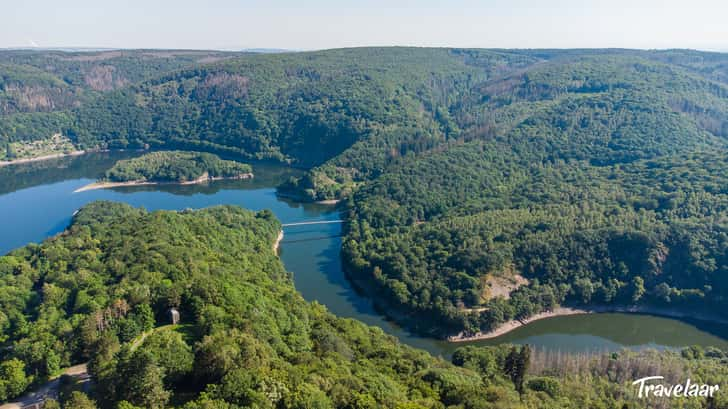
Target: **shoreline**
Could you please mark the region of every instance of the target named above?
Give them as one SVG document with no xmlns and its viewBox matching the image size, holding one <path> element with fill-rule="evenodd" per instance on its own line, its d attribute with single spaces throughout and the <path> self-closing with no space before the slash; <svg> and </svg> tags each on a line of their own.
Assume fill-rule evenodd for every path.
<svg viewBox="0 0 728 409">
<path fill-rule="evenodd" d="M 60 158 L 67 157 L 79 156 L 88 153 L 89 151 L 82 150 L 78 150 L 67 153 L 60 153 L 45 155 L 29 158 L 24 158 L 7 161 L 0 161 L 0 167 L 8 166 L 18 164 L 30 163 Z"/>
<path fill-rule="evenodd" d="M 392 306 L 385 300 L 380 299 L 373 295 L 378 292 L 368 280 L 356 277 L 350 273 L 344 263 L 343 270 L 346 279 L 351 285 L 354 290 L 370 300 L 378 314 L 382 315 L 386 320 L 394 322 L 398 326 L 419 337 L 426 338 L 432 338 L 452 344 L 472 342 L 496 338 L 537 321 L 562 316 L 581 315 L 605 313 L 616 313 L 642 315 L 680 320 L 689 324 L 694 321 L 722 325 L 728 325 L 728 317 L 715 314 L 707 310 L 680 310 L 675 308 L 644 305 L 598 305 L 575 307 L 559 306 L 550 311 L 545 311 L 534 315 L 522 320 L 513 320 L 505 322 L 488 332 L 480 332 L 470 335 L 466 335 L 462 333 L 451 335 L 444 334 L 436 330 L 423 332 L 417 329 L 416 322 L 416 316 Z"/>
<path fill-rule="evenodd" d="M 372 294 L 376 293 L 376 286 L 364 279 L 354 277 L 345 267 L 343 271 L 345 278 L 351 285 L 352 289 L 360 296 L 368 300 L 376 313 L 382 317 L 385 321 L 392 323 L 409 334 L 422 339 L 430 339 L 443 340 L 442 335 L 431 332 L 419 330 L 412 324 L 418 320 L 408 312 L 394 306 L 389 302 L 385 300 L 373 297 Z"/>
<path fill-rule="evenodd" d="M 211 177 L 204 175 L 194 180 L 177 182 L 158 182 L 140 181 L 118 182 L 96 182 L 80 187 L 72 193 L 76 193 L 93 190 L 120 187 L 148 186 L 161 185 L 191 185 L 204 183 L 213 181 L 226 180 L 239 180 L 250 179 L 254 177 L 253 173 L 247 173 L 232 177 Z"/>
<path fill-rule="evenodd" d="M 277 237 L 273 245 L 273 250 L 276 255 L 278 254 L 279 250 L 280 244 L 284 236 L 284 235 L 282 228 L 279 232 Z"/>
<path fill-rule="evenodd" d="M 311 203 L 325 205 L 335 205 L 341 202 L 344 199 L 329 199 L 314 201 L 312 201 L 305 197 L 301 195 L 294 194 L 282 192 L 277 189 L 276 195 L 280 197 L 294 200 L 303 203 Z"/>
<path fill-rule="evenodd" d="M 77 150 L 66 153 L 61 153 L 51 154 L 28 158 L 24 158 L 7 161 L 0 161 L 0 167 L 8 166 L 18 164 L 23 164 L 37 162 L 69 157 L 81 156 L 87 154 L 94 153 L 117 152 L 124 152 L 128 151 L 137 152 L 144 152 L 148 150 L 144 149 L 112 149 L 93 148 L 85 150 Z"/>
<path fill-rule="evenodd" d="M 700 321 L 711 322 L 722 324 L 728 324 L 728 320 L 708 314 L 691 311 L 682 311 L 666 308 L 643 306 L 595 306 L 582 308 L 564 307 L 558 307 L 552 310 L 539 313 L 522 320 L 513 320 L 503 323 L 493 330 L 486 332 L 479 332 L 472 335 L 457 334 L 446 337 L 446 341 L 453 343 L 467 342 L 497 338 L 519 328 L 539 320 L 563 316 L 595 314 L 600 313 L 617 313 L 642 314 L 668 318 L 679 319 L 693 318 Z"/>
</svg>

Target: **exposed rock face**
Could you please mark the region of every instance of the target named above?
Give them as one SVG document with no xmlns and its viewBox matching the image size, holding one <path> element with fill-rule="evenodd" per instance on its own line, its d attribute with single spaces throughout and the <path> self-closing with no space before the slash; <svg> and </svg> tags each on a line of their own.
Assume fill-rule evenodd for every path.
<svg viewBox="0 0 728 409">
<path fill-rule="evenodd" d="M 201 99 L 214 99 L 219 100 L 244 98 L 248 94 L 249 78 L 245 76 L 235 74 L 223 73 L 208 75 L 195 92 L 197 97 Z"/>
<path fill-rule="evenodd" d="M 122 87 L 128 83 L 126 79 L 118 74 L 115 66 L 111 65 L 98 65 L 90 69 L 84 76 L 85 83 L 94 90 L 103 92 L 106 91 L 110 91 Z"/>
<path fill-rule="evenodd" d="M 2 104 L 0 107 L 0 113 L 5 114 L 17 112 L 38 111 L 47 111 L 55 109 L 64 98 L 64 90 L 57 88 L 51 88 L 39 86 L 30 86 L 12 84 L 5 86 L 5 93 L 10 97 L 12 102 Z"/>
</svg>

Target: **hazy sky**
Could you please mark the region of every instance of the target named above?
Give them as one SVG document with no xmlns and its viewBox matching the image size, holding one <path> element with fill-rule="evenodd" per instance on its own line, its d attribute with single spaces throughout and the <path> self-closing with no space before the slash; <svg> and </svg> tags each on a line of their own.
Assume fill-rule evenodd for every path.
<svg viewBox="0 0 728 409">
<path fill-rule="evenodd" d="M 560 47 L 695 48 L 728 51 L 728 0 L 610 0 L 493 0 L 409 1 L 387 0 L 295 0 L 273 1 L 231 0 L 3 0 L 0 6 L 0 47 L 29 47 L 192 48 L 237 49 L 258 48 L 313 49 L 370 45 L 398 45 L 519 48 Z"/>
</svg>

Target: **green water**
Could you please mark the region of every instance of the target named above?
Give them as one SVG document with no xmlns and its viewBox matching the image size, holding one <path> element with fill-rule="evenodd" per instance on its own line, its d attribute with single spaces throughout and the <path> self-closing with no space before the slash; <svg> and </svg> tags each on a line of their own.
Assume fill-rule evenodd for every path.
<svg viewBox="0 0 728 409">
<path fill-rule="evenodd" d="M 278 166 L 254 164 L 255 179 L 249 180 L 220 181 L 205 185 L 171 186 L 150 186 L 72 193 L 75 189 L 92 182 L 118 159 L 137 154 L 129 153 L 99 153 L 44 162 L 0 168 L 0 255 L 31 242 L 38 242 L 65 229 L 74 211 L 93 200 L 115 200 L 150 209 L 171 209 L 200 208 L 220 204 L 232 204 L 255 210 L 267 208 L 272 210 L 283 223 L 340 219 L 339 211 L 333 206 L 300 203 L 275 196 L 275 185 L 300 171 Z M 623 314 L 595 314 L 578 316 L 559 317 L 538 321 L 494 339 L 476 342 L 482 346 L 505 342 L 528 343 L 537 347 L 568 352 L 614 350 L 624 348 L 675 348 L 693 344 L 728 348 L 728 326 L 694 321 L 681 321 L 645 315 Z M 307 300 L 320 302 L 338 316 L 355 318 L 371 325 L 375 325 L 409 345 L 425 349 L 437 355 L 447 356 L 459 345 L 413 335 L 385 319 L 374 309 L 370 300 L 355 291 L 342 273 L 340 260 L 341 224 L 322 224 L 286 228 L 281 248 L 281 257 L 287 269 L 292 272 L 296 287 Z"/>
</svg>

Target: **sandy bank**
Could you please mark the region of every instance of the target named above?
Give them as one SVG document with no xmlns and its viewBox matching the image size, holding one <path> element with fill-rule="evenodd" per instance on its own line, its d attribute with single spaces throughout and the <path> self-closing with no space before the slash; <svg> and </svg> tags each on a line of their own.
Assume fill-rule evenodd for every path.
<svg viewBox="0 0 728 409">
<path fill-rule="evenodd" d="M 524 320 L 514 320 L 503 323 L 496 329 L 486 332 L 481 332 L 471 335 L 466 335 L 462 333 L 448 337 L 446 341 L 453 342 L 464 342 L 496 338 L 535 321 L 554 317 L 585 314 L 604 313 L 630 313 L 645 314 L 673 318 L 677 318 L 684 319 L 688 318 L 700 321 L 707 321 L 728 324 L 728 320 L 705 313 L 699 313 L 692 311 L 681 311 L 673 309 L 645 306 L 593 306 L 595 307 L 581 308 L 558 307 L 553 310 L 536 314 Z"/>
<path fill-rule="evenodd" d="M 255 177 L 251 172 L 233 177 L 211 177 L 204 175 L 194 180 L 178 182 L 158 182 L 140 181 L 118 182 L 103 182 L 105 181 L 91 183 L 75 190 L 74 193 L 92 190 L 120 187 L 145 186 L 156 185 L 189 185 L 205 183 L 211 181 L 241 179 L 249 179 Z"/>
<path fill-rule="evenodd" d="M 0 161 L 0 167 L 10 165 L 28 163 L 42 161 L 59 158 L 66 157 L 77 156 L 82 155 L 87 152 L 83 150 L 79 150 L 66 153 L 60 153 L 40 156 L 31 158 L 27 158 L 17 159 L 9 161 Z"/>
<path fill-rule="evenodd" d="M 273 249 L 276 254 L 277 254 L 280 246 L 280 244 L 284 236 L 283 230 L 281 230 L 278 235 L 276 240 L 273 245 Z"/>
<path fill-rule="evenodd" d="M 312 203 L 324 205 L 335 205 L 341 202 L 343 199 L 328 199 L 324 200 L 312 201 L 308 198 L 302 195 L 294 194 L 277 191 L 276 193 L 278 197 L 290 199 L 300 202 L 307 203 Z"/>
</svg>

